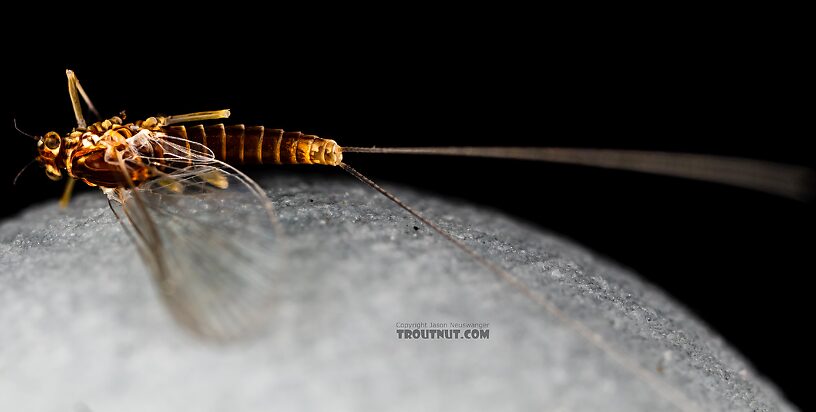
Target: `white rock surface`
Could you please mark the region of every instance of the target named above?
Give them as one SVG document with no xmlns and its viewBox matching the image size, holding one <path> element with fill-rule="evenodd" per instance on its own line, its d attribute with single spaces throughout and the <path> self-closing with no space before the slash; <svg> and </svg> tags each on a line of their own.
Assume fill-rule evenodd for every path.
<svg viewBox="0 0 816 412">
<path fill-rule="evenodd" d="M 202 342 L 183 332 L 166 312 L 137 253 L 114 218 L 101 194 L 79 195 L 68 210 L 60 210 L 54 202 L 32 208 L 0 225 L 0 411 L 95 411 L 480 410 L 647 411 L 677 409 L 677 405 L 527 297 L 480 266 L 375 192 L 351 179 L 322 179 L 279 176 L 260 181 L 269 190 L 287 229 L 299 232 L 298 241 L 315 243 L 315 259 L 328 263 L 325 272 L 290 275 L 281 286 L 282 293 L 269 316 L 269 330 L 259 339 L 226 346 Z M 403 189 L 396 190 L 402 197 L 472 247 L 502 265 L 574 319 L 578 319 L 663 385 L 681 394 L 682 406 L 707 410 L 791 410 L 770 385 L 756 376 L 743 358 L 675 302 L 631 273 L 572 243 L 488 211 L 431 198 Z M 396 333 L 396 322 L 489 322 L 489 340 L 399 340 Z"/>
</svg>

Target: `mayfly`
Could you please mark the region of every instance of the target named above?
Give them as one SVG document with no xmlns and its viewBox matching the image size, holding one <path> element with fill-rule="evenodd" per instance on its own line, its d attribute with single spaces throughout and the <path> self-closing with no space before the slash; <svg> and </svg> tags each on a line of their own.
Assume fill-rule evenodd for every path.
<svg viewBox="0 0 816 412">
<path fill-rule="evenodd" d="M 343 169 L 404 209 L 479 263 L 523 293 L 616 360 L 683 406 L 683 398 L 653 380 L 646 371 L 618 352 L 580 322 L 575 321 L 500 266 L 482 256 L 343 161 L 345 153 L 413 154 L 467 156 L 558 162 L 682 177 L 732 185 L 802 200 L 810 196 L 812 172 L 805 168 L 753 160 L 690 154 L 590 149 L 483 147 L 425 147 L 383 148 L 343 147 L 331 139 L 257 126 L 198 123 L 230 117 L 229 109 L 168 116 L 157 116 L 126 123 L 124 115 L 102 119 L 73 72 L 68 70 L 68 87 L 77 126 L 67 133 L 49 132 L 37 139 L 38 161 L 50 179 L 59 180 L 67 173 L 69 180 L 60 203 L 67 203 L 76 180 L 101 188 L 108 198 L 111 208 L 125 227 L 153 275 L 163 299 L 175 319 L 188 330 L 206 338 L 225 339 L 240 337 L 257 330 L 274 287 L 265 255 L 276 253 L 284 259 L 292 250 L 286 242 L 270 200 L 260 186 L 234 166 L 254 164 L 287 164 L 336 166 Z M 83 115 L 82 100 L 99 121 L 88 125 Z M 224 219 L 227 210 L 233 219 Z"/>
</svg>

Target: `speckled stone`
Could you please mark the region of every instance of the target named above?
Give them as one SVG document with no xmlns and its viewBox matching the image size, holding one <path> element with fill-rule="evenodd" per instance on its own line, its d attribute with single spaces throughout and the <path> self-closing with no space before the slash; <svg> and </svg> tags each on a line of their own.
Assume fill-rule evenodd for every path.
<svg viewBox="0 0 816 412">
<path fill-rule="evenodd" d="M 478 264 L 384 198 L 351 178 L 297 177 L 282 175 L 260 179 L 274 201 L 282 222 L 298 244 L 314 246 L 314 261 L 324 270 L 292 273 L 280 282 L 281 291 L 268 316 L 268 326 L 260 338 L 228 345 L 206 343 L 184 332 L 168 314 L 141 259 L 98 192 L 78 196 L 68 210 L 60 210 L 54 202 L 30 208 L 0 227 L 0 411 L 91 411 L 481 410 L 647 411 L 662 410 L 792 410 L 773 387 L 755 374 L 743 357 L 678 304 L 634 274 L 562 238 L 489 211 L 426 196 L 418 192 L 390 186 L 400 196 L 475 250 L 506 268 L 534 292 L 586 327 L 640 372 L 635 373 L 536 302 Z M 488 322 L 489 339 L 398 339 L 397 324 L 417 322 Z"/>
</svg>

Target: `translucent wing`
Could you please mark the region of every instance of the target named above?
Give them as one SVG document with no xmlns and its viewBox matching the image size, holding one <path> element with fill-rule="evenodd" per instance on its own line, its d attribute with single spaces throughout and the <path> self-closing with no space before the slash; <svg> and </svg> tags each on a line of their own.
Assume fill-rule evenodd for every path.
<svg viewBox="0 0 816 412">
<path fill-rule="evenodd" d="M 282 232 L 277 225 L 270 201 L 254 181 L 230 166 L 215 159 L 211 151 L 202 145 L 182 139 L 158 134 L 141 133 L 128 141 L 157 176 L 141 184 L 107 191 L 111 202 L 127 219 L 120 219 L 136 243 L 143 258 L 155 277 L 161 296 L 176 319 L 194 333 L 211 339 L 226 340 L 253 334 L 264 320 L 275 293 L 275 278 L 286 272 L 282 263 L 285 253 Z M 122 160 L 113 160 L 119 162 L 124 170 L 126 166 Z M 164 161 L 161 167 L 152 166 Z"/>
</svg>

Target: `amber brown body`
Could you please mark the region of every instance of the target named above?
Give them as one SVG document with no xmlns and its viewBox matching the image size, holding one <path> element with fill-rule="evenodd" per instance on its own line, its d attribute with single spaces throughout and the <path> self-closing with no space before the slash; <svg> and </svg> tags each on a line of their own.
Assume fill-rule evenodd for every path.
<svg viewBox="0 0 816 412">
<path fill-rule="evenodd" d="M 205 126 L 162 125 L 163 118 L 149 118 L 143 121 L 124 124 L 118 116 L 104 121 L 95 123 L 83 129 L 76 129 L 63 137 L 51 131 L 38 144 L 40 155 L 38 159 L 46 168 L 47 174 L 53 179 L 61 178 L 61 170 L 66 170 L 70 176 L 79 179 L 92 186 L 115 187 L 139 183 L 152 178 L 166 167 L 178 162 L 178 156 L 187 157 L 188 164 L 193 162 L 190 142 L 201 144 L 211 150 L 216 158 L 232 165 L 255 164 L 316 164 L 338 166 L 342 160 L 342 149 L 332 140 L 296 132 L 286 132 L 261 126 L 226 125 L 220 124 Z M 181 138 L 186 142 L 187 153 L 175 153 L 176 157 L 166 158 L 164 145 L 156 142 L 166 136 Z M 156 139 L 151 140 L 139 139 L 140 133 L 148 133 Z M 124 169 L 127 173 L 127 179 L 122 173 Z"/>
<path fill-rule="evenodd" d="M 313 135 L 306 135 L 300 132 L 286 132 L 280 129 L 272 129 L 261 126 L 229 125 L 218 124 L 206 126 L 201 125 L 189 126 L 167 126 L 160 128 L 168 135 L 182 138 L 204 145 L 212 150 L 216 158 L 233 165 L 252 164 L 318 164 L 336 166 L 342 159 L 341 149 L 333 140 L 320 138 Z"/>
</svg>

